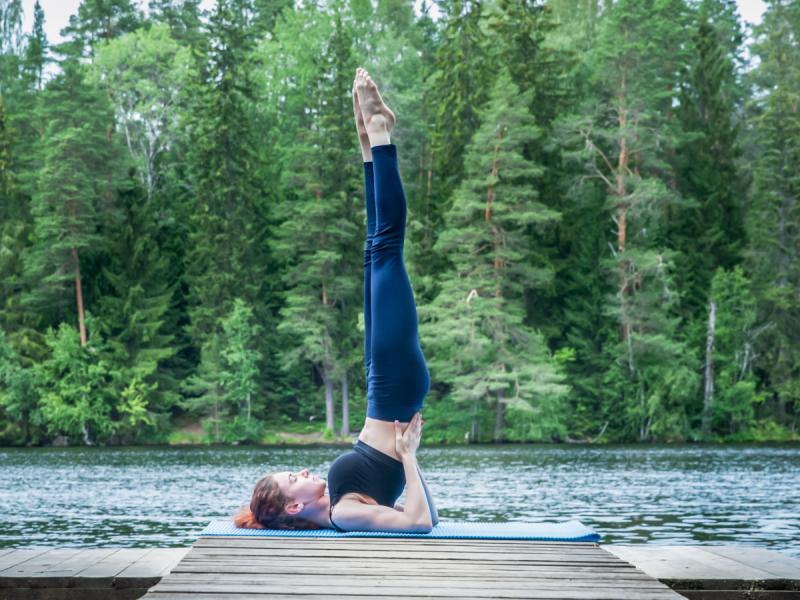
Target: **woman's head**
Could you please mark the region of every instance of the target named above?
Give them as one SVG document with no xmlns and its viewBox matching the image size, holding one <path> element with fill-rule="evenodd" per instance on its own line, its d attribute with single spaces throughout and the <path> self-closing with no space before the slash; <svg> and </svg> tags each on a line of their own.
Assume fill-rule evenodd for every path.
<svg viewBox="0 0 800 600">
<path fill-rule="evenodd" d="M 319 529 L 319 525 L 302 517 L 303 511 L 307 506 L 318 501 L 324 494 L 326 485 L 325 481 L 311 474 L 307 468 L 298 472 L 290 471 L 267 474 L 257 482 L 252 495 L 249 507 L 243 507 L 235 517 L 234 522 L 237 527 L 281 529 Z"/>
</svg>

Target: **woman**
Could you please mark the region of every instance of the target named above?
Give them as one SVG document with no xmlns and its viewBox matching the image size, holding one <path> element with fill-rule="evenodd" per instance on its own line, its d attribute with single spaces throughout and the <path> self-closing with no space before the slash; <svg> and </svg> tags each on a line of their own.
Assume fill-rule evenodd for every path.
<svg viewBox="0 0 800 600">
<path fill-rule="evenodd" d="M 368 388 L 368 405 L 365 423 L 352 450 L 338 457 L 330 467 L 328 474 L 329 495 L 325 495 L 326 482 L 308 471 L 275 473 L 264 476 L 256 484 L 249 507 L 244 507 L 235 518 L 236 526 L 293 529 L 335 528 L 340 531 L 370 531 L 429 532 L 438 521 L 437 512 L 416 460 L 422 425 L 420 410 L 430 385 L 429 372 L 419 343 L 417 314 L 412 290 L 403 261 L 403 250 L 406 214 L 406 200 L 398 169 L 396 147 L 390 143 L 390 134 L 395 122 L 395 115 L 384 103 L 376 86 L 364 69 L 358 68 L 353 88 L 353 106 L 364 162 L 367 222 L 367 237 L 364 254 L 364 274 L 365 364 Z M 407 490 L 405 507 L 395 503 L 405 486 Z"/>
</svg>

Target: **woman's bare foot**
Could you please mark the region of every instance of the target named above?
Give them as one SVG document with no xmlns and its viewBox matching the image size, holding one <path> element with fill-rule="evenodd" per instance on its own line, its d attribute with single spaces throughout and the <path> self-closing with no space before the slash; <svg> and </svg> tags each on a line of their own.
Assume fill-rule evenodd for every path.
<svg viewBox="0 0 800 600">
<path fill-rule="evenodd" d="M 386 145 L 390 143 L 390 133 L 394 126 L 396 119 L 394 114 L 383 101 L 377 87 L 368 74 L 366 70 L 359 68 L 356 75 L 355 87 L 366 130 L 371 146 Z"/>
<path fill-rule="evenodd" d="M 359 105 L 356 90 L 356 81 L 354 80 L 352 91 L 353 107 L 357 130 L 362 153 L 363 161 L 368 162 L 372 161 L 370 142 Z"/>
</svg>

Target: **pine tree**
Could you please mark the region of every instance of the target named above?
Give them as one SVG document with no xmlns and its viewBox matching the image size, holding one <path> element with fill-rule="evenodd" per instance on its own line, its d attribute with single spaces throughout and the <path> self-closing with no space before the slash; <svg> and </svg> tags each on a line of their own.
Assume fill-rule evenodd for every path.
<svg viewBox="0 0 800 600">
<path fill-rule="evenodd" d="M 683 313 L 701 323 L 707 311 L 707 301 L 712 275 L 718 267 L 729 269 L 740 261 L 740 251 L 744 244 L 744 212 L 742 204 L 744 185 L 739 173 L 737 162 L 741 153 L 738 144 L 735 98 L 731 96 L 735 82 L 732 57 L 722 41 L 723 37 L 701 7 L 693 39 L 694 57 L 681 88 L 679 116 L 683 127 L 692 137 L 676 149 L 678 184 L 682 194 L 695 202 L 675 212 L 672 237 L 681 253 L 676 260 L 676 283 L 681 291 Z"/>
<path fill-rule="evenodd" d="M 34 7 L 34 19 L 32 32 L 28 37 L 28 42 L 25 54 L 25 68 L 35 89 L 40 90 L 42 87 L 42 78 L 44 69 L 48 61 L 47 55 L 48 51 L 48 43 L 46 35 L 44 31 L 44 22 L 45 16 L 39 0 L 36 0 Z"/>
<path fill-rule="evenodd" d="M 151 21 L 167 24 L 173 39 L 186 46 L 196 46 L 200 42 L 202 25 L 201 18 L 200 0 L 149 0 L 148 7 L 148 16 Z"/>
<path fill-rule="evenodd" d="M 480 115 L 482 124 L 469 146 L 465 162 L 466 177 L 457 190 L 447 217 L 448 229 L 442 233 L 434 248 L 449 258 L 455 268 L 441 284 L 441 291 L 432 304 L 421 308 L 424 336 L 422 346 L 433 350 L 429 361 L 433 378 L 451 385 L 454 402 L 467 404 L 475 422 L 479 417 L 481 403 L 488 402 L 495 408 L 494 441 L 503 439 L 505 407 L 522 413 L 514 423 L 518 428 L 521 420 L 532 427 L 522 438 L 548 439 L 562 437 L 565 431 L 559 408 L 565 388 L 540 335 L 524 324 L 526 291 L 547 281 L 552 273 L 548 265 L 532 254 L 525 226 L 550 224 L 560 216 L 539 202 L 532 184 L 541 174 L 541 167 L 523 158 L 522 149 L 541 134 L 528 110 L 531 92 L 522 95 L 504 68 L 499 75 L 484 113 Z"/>
<path fill-rule="evenodd" d="M 77 13 L 70 16 L 69 23 L 62 32 L 67 40 L 60 45 L 58 51 L 70 57 L 87 57 L 93 59 L 99 45 L 124 34 L 135 31 L 143 21 L 141 13 L 130 0 L 82 0 Z"/>
<path fill-rule="evenodd" d="M 278 161 L 283 167 L 279 174 L 282 197 L 275 214 L 280 225 L 274 244 L 275 256 L 283 264 L 277 334 L 294 345 L 292 349 L 276 356 L 284 375 L 312 371 L 312 395 L 297 402 L 297 411 L 312 420 L 322 413 L 317 391 L 322 383 L 326 429 L 332 434 L 336 431 L 335 387 L 342 391 L 342 431 L 349 427 L 349 381 L 362 371 L 362 336 L 356 324 L 362 305 L 362 269 L 361 254 L 364 232 L 363 178 L 353 117 L 351 90 L 356 64 L 352 55 L 357 29 L 337 2 L 328 13 L 311 4 L 294 13 L 285 13 L 274 39 L 264 44 L 264 63 L 269 73 L 265 87 L 266 103 L 276 107 Z"/>
<path fill-rule="evenodd" d="M 254 0 L 254 7 L 255 13 L 254 26 L 259 35 L 273 31 L 278 18 L 282 11 L 289 9 L 293 9 L 293 3 L 289 0 Z"/>
<path fill-rule="evenodd" d="M 200 350 L 201 361 L 196 370 L 182 384 L 183 393 L 187 396 L 183 405 L 192 413 L 200 416 L 207 436 L 213 441 L 218 442 L 223 440 L 222 427 L 229 408 L 226 402 L 226 395 L 223 387 L 221 374 L 225 371 L 221 352 L 221 333 L 214 331 Z"/>
<path fill-rule="evenodd" d="M 797 99 L 800 92 L 800 46 L 797 41 L 797 32 L 800 28 L 800 12 L 796 3 L 785 0 L 771 0 L 762 22 L 756 29 L 757 39 L 754 49 L 761 61 L 753 76 L 763 95 L 759 103 L 760 114 L 756 117 L 759 151 L 756 161 L 748 228 L 749 236 L 748 261 L 758 305 L 758 323 L 767 329 L 759 338 L 757 366 L 776 408 L 779 421 L 796 431 L 800 409 L 800 317 L 797 310 L 800 281 L 800 200 L 800 114 L 797 109 Z"/>
<path fill-rule="evenodd" d="M 500 0 L 494 13 L 490 13 L 488 22 L 499 44 L 498 57 L 501 63 L 507 67 L 521 91 L 533 90 L 532 100 L 529 109 L 541 126 L 548 127 L 569 101 L 574 92 L 565 76 L 569 69 L 574 66 L 575 58 L 572 51 L 557 48 L 548 43 L 557 28 L 550 5 L 532 3 L 525 0 Z"/>
<path fill-rule="evenodd" d="M 53 308 L 66 319 L 70 314 L 76 318 L 82 344 L 88 343 L 84 320 L 85 303 L 81 267 L 84 254 L 98 253 L 101 240 L 98 227 L 106 213 L 114 209 L 107 201 L 108 187 L 107 175 L 114 162 L 114 150 L 107 137 L 106 124 L 112 120 L 111 109 L 99 91 L 85 83 L 82 65 L 70 60 L 63 64 L 64 71 L 49 84 L 45 93 L 43 121 L 48 125 L 41 142 L 42 166 L 31 210 L 34 219 L 33 242 L 23 258 L 27 279 L 32 284 L 26 300 L 41 308 Z M 66 311 L 74 299 L 76 310 Z"/>
<path fill-rule="evenodd" d="M 8 97 L 10 89 L 19 85 L 19 71 L 23 49 L 22 18 L 22 0 L 4 0 L 0 5 L 0 94 Z"/>
<path fill-rule="evenodd" d="M 549 208 L 561 212 L 569 209 L 567 198 L 571 174 L 563 170 L 560 145 L 551 143 L 556 116 L 570 111 L 576 100 L 574 78 L 569 75 L 578 60 L 572 48 L 559 47 L 553 40 L 559 32 L 549 3 L 545 5 L 519 0 L 501 0 L 496 7 L 489 10 L 488 26 L 494 34 L 499 62 L 507 66 L 522 92 L 533 91 L 529 110 L 545 133 L 522 150 L 525 157 L 543 166 L 543 175 L 536 181 L 540 196 Z M 561 273 L 552 284 L 533 291 L 528 298 L 528 322 L 537 324 L 550 343 L 560 335 L 559 324 L 564 320 L 563 313 L 564 305 L 558 295 L 560 283 L 569 273 Z M 546 230 L 530 231 L 540 254 L 549 256 L 555 268 L 569 269 L 576 267 L 563 264 L 565 253 L 560 241 L 564 235 L 569 238 L 573 221 L 567 221 Z"/>
<path fill-rule="evenodd" d="M 564 258 L 556 262 L 556 301 L 561 303 L 561 317 L 557 322 L 563 329 L 557 341 L 560 352 L 574 352 L 574 359 L 566 363 L 566 370 L 572 391 L 568 398 L 570 419 L 570 433 L 578 439 L 594 439 L 607 429 L 611 421 L 615 419 L 612 395 L 603 380 L 614 359 L 606 349 L 618 340 L 618 326 L 609 319 L 605 311 L 609 298 L 613 293 L 616 283 L 607 276 L 605 258 L 608 253 L 608 234 L 611 209 L 607 206 L 605 192 L 594 182 L 586 181 L 570 190 L 563 217 L 559 230 L 559 242 Z M 566 179 L 570 174 L 567 170 L 563 175 Z"/>
<path fill-rule="evenodd" d="M 442 15 L 441 32 L 432 71 L 428 79 L 428 89 L 425 102 L 435 107 L 435 113 L 430 151 L 427 161 L 433 180 L 426 210 L 430 216 L 427 225 L 435 232 L 441 231 L 443 224 L 443 214 L 447 207 L 440 200 L 449 197 L 462 177 L 465 148 L 480 124 L 478 111 L 486 102 L 494 77 L 495 62 L 486 33 L 480 24 L 484 16 L 484 4 L 473 0 L 445 0 L 438 4 Z"/>
<path fill-rule="evenodd" d="M 98 320 L 105 342 L 106 359 L 113 374 L 113 386 L 119 398 L 132 381 L 139 382 L 147 393 L 141 395 L 140 402 L 152 419 L 157 415 L 166 416 L 170 408 L 180 400 L 177 387 L 164 365 L 177 351 L 174 334 L 169 331 L 169 315 L 177 283 L 170 281 L 167 257 L 160 254 L 155 233 L 156 228 L 150 206 L 137 187 L 119 194 L 120 209 L 116 219 L 107 224 L 104 233 L 108 241 L 109 263 L 101 270 L 108 292 L 99 299 Z"/>
<path fill-rule="evenodd" d="M 681 25 L 686 13 L 682 0 L 659 3 L 648 0 L 624 0 L 612 6 L 590 60 L 593 67 L 595 90 L 578 118 L 566 121 L 568 130 L 577 134 L 581 148 L 575 155 L 582 157 L 589 176 L 605 185 L 617 233 L 612 257 L 607 263 L 616 291 L 605 309 L 618 326 L 618 343 L 605 347 L 615 364 L 605 377 L 615 397 L 608 412 L 622 418 L 611 427 L 646 441 L 654 436 L 679 437 L 687 433 L 686 405 L 693 393 L 692 362 L 677 332 L 678 319 L 671 315 L 676 297 L 671 281 L 671 255 L 664 246 L 665 224 L 662 216 L 667 207 L 676 205 L 681 200 L 667 185 L 672 177 L 663 157 L 680 139 L 670 116 L 678 67 L 684 54 Z M 685 388 L 673 390 L 674 378 L 679 378 Z M 671 368 L 663 368 L 662 360 L 672 360 Z"/>
<path fill-rule="evenodd" d="M 191 182 L 192 208 L 190 212 L 189 248 L 186 260 L 187 281 L 190 288 L 190 334 L 196 347 L 204 347 L 218 328 L 222 318 L 232 310 L 233 299 L 238 296 L 253 306 L 262 306 L 261 291 L 267 277 L 265 203 L 265 195 L 260 178 L 257 132 L 251 125 L 254 99 L 247 58 L 252 41 L 248 32 L 248 22 L 240 19 L 246 3 L 224 0 L 217 4 L 209 24 L 209 37 L 196 65 L 195 80 L 188 84 L 186 92 L 191 102 L 186 124 L 188 128 L 188 177 Z"/>
</svg>

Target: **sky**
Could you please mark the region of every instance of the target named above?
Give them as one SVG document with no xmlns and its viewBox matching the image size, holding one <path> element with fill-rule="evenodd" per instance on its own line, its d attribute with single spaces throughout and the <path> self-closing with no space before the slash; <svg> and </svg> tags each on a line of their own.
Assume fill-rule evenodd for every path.
<svg viewBox="0 0 800 600">
<path fill-rule="evenodd" d="M 49 43 L 56 43 L 61 41 L 60 30 L 68 24 L 69 16 L 77 12 L 81 0 L 40 0 L 45 16 L 45 30 Z M 758 24 L 766 7 L 763 0 L 737 0 L 740 14 L 744 20 L 752 24 Z M 35 0 L 23 0 L 24 18 L 23 28 L 26 33 L 31 32 Z M 214 0 L 203 0 L 201 6 L 208 7 L 213 6 Z M 434 4 L 431 9 L 431 14 L 435 19 L 436 7 Z M 415 0 L 417 8 L 421 5 L 421 0 Z M 140 0 L 139 5 L 147 5 L 146 1 Z"/>
</svg>

